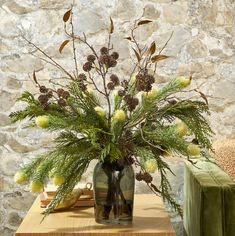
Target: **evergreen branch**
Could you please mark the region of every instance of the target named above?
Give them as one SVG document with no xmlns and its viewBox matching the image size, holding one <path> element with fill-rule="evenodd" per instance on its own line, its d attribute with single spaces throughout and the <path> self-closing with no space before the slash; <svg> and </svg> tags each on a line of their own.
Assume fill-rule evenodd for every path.
<svg viewBox="0 0 235 236">
<path fill-rule="evenodd" d="M 49 105 L 46 110 L 40 105 L 39 101 L 35 100 L 34 96 L 30 93 L 26 91 L 26 92 L 23 93 L 20 98 L 17 99 L 20 101 L 22 101 L 27 103 L 27 105 L 25 109 L 19 111 L 13 112 L 9 115 L 12 120 L 12 122 L 14 122 L 22 120 L 28 117 L 31 119 L 34 117 L 42 115 L 48 115 L 52 114 L 55 116 L 64 116 L 64 110 L 58 105 L 54 103 L 49 104 Z"/>
<path fill-rule="evenodd" d="M 37 166 L 37 168 L 36 169 L 34 165 L 35 170 L 31 178 L 34 181 L 38 181 L 45 184 L 48 177 L 49 177 L 49 173 L 53 167 L 54 157 L 53 159 L 51 153 L 50 155 L 43 159 Z"/>
<path fill-rule="evenodd" d="M 30 177 L 33 176 L 37 166 L 45 159 L 47 154 L 44 153 L 44 154 L 39 155 L 31 160 L 30 162 L 26 164 L 22 167 L 21 166 L 21 171 L 25 173 L 28 178 L 32 178 Z"/>
<path fill-rule="evenodd" d="M 44 215 L 42 221 L 43 221 L 45 217 L 51 213 L 56 207 L 74 188 L 77 183 L 81 178 L 82 175 L 86 170 L 89 164 L 89 161 L 84 157 L 85 158 L 80 158 L 73 162 L 72 165 L 67 168 L 65 175 L 65 182 L 61 185 L 59 186 L 53 199 L 47 207 L 47 208 L 43 213 Z"/>
<path fill-rule="evenodd" d="M 155 126 L 152 124 L 153 125 L 144 126 L 142 130 L 137 130 L 139 131 L 135 132 L 134 138 L 134 142 L 138 145 L 144 146 L 148 145 L 149 147 L 157 149 L 161 154 L 163 152 L 161 151 L 169 150 L 173 150 L 177 152 L 187 156 L 187 148 L 189 143 L 175 133 L 175 130 L 170 127 L 166 127 L 159 124 Z"/>
<path fill-rule="evenodd" d="M 182 209 L 180 205 L 176 203 L 176 202 L 172 195 L 171 190 L 171 186 L 167 178 L 167 171 L 170 171 L 174 176 L 174 174 L 171 170 L 168 164 L 162 160 L 163 159 L 159 157 L 159 149 L 152 147 L 147 146 L 143 147 L 135 146 L 135 154 L 141 158 L 140 166 L 144 169 L 143 164 L 146 160 L 156 158 L 158 170 L 160 174 L 161 183 L 158 189 L 154 184 L 148 184 L 148 185 L 153 192 L 157 194 L 160 193 L 163 198 L 163 200 L 168 202 L 173 208 L 176 211 L 182 216 Z"/>
<path fill-rule="evenodd" d="M 201 146 L 204 147 L 211 149 L 211 142 L 209 138 L 211 137 L 213 133 L 208 122 L 202 114 L 204 113 L 209 114 L 209 112 L 207 104 L 203 102 L 199 101 L 196 101 L 185 100 L 178 102 L 175 104 L 169 104 L 162 108 L 158 110 L 156 116 L 158 116 L 160 120 L 161 119 L 166 119 L 170 122 L 176 118 L 178 118 L 184 122 L 189 128 L 195 136 Z"/>
<path fill-rule="evenodd" d="M 180 91 L 182 89 L 178 83 L 177 83 L 175 79 L 173 79 L 159 90 L 157 96 L 156 101 L 159 102 L 161 100 L 165 99 L 169 96 Z"/>
<path fill-rule="evenodd" d="M 130 118 L 129 126 L 133 127 L 133 125 L 137 125 L 143 120 L 143 116 L 145 118 L 154 113 L 156 109 L 157 103 L 164 99 L 165 99 L 172 94 L 177 92 L 181 89 L 179 85 L 176 81 L 177 80 L 172 80 L 158 91 L 156 99 L 150 100 L 145 100 L 142 95 L 142 101 L 139 106 L 135 110 Z"/>
</svg>

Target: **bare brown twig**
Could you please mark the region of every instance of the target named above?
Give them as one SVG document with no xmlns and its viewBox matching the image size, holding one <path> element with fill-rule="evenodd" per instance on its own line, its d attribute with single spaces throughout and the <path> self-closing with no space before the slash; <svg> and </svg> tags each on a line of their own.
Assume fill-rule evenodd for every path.
<svg viewBox="0 0 235 236">
<path fill-rule="evenodd" d="M 58 63 L 50 56 L 44 51 L 35 44 L 27 39 L 25 36 L 21 35 L 22 38 L 29 44 L 33 46 L 47 58 L 52 62 L 61 70 L 66 74 L 68 75 L 71 80 L 74 80 L 74 77 L 64 68 Z"/>
<path fill-rule="evenodd" d="M 73 54 L 74 58 L 75 69 L 76 71 L 76 76 L 78 79 L 78 66 L 76 53 L 75 40 L 72 36 Z M 72 35 L 73 36 L 75 36 L 74 35 L 74 31 L 73 18 L 73 12 L 71 9 L 71 20 L 70 20 Z"/>
</svg>

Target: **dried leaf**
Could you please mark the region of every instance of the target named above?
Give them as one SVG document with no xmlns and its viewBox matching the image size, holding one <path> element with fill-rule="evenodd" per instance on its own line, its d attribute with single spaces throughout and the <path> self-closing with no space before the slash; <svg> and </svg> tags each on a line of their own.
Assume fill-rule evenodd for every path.
<svg viewBox="0 0 235 236">
<path fill-rule="evenodd" d="M 63 21 L 66 22 L 68 21 L 71 15 L 71 9 L 69 10 L 65 13 L 63 17 Z"/>
<path fill-rule="evenodd" d="M 123 39 L 126 39 L 130 41 L 132 41 L 132 38 L 130 37 L 126 37 Z"/>
<path fill-rule="evenodd" d="M 112 34 L 114 30 L 114 26 L 112 18 L 110 16 L 110 24 L 109 29 L 109 33 Z"/>
<path fill-rule="evenodd" d="M 169 58 L 169 56 L 163 55 L 156 55 L 152 57 L 151 60 L 153 63 L 156 62 Z"/>
<path fill-rule="evenodd" d="M 132 48 L 134 51 L 138 61 L 139 63 L 141 60 L 141 58 L 138 52 L 133 48 Z"/>
<path fill-rule="evenodd" d="M 156 49 L 156 46 L 155 41 L 153 41 L 149 49 L 149 51 L 151 55 L 155 53 Z"/>
<path fill-rule="evenodd" d="M 34 70 L 33 75 L 33 79 L 36 84 L 38 84 L 36 76 L 36 72 Z"/>
<path fill-rule="evenodd" d="M 69 42 L 69 40 L 66 40 L 60 45 L 59 52 L 62 53 L 62 51 L 64 48 Z"/>
<path fill-rule="evenodd" d="M 140 26 L 138 25 L 142 25 L 147 24 L 153 22 L 150 20 L 141 20 L 143 21 L 139 21 L 137 25 Z"/>
<path fill-rule="evenodd" d="M 208 105 L 209 105 L 208 100 L 205 94 L 200 91 L 196 89 L 196 92 L 198 92 L 202 98 L 206 103 Z"/>
</svg>

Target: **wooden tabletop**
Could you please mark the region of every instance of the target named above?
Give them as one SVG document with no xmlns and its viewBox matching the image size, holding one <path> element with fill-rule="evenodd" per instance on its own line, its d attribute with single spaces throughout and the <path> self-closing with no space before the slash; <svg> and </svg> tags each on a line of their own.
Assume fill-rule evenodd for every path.
<svg viewBox="0 0 235 236">
<path fill-rule="evenodd" d="M 176 235 L 171 224 L 167 213 L 162 202 L 161 198 L 151 194 L 135 194 L 134 211 L 134 217 L 132 225 L 105 225 L 97 224 L 94 219 L 94 209 L 92 208 L 79 207 L 79 208 L 63 212 L 59 212 L 51 214 L 40 224 L 42 217 L 41 212 L 44 210 L 40 208 L 40 201 L 39 197 L 37 198 L 15 234 L 17 236 L 73 236 L 100 236 L 104 235 L 109 236 L 145 236 L 143 235 L 152 236 L 174 236 Z"/>
</svg>

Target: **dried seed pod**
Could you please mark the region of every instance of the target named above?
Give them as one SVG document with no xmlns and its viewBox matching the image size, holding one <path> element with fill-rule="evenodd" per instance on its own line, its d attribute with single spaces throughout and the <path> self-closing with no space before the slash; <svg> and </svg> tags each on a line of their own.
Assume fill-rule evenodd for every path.
<svg viewBox="0 0 235 236">
<path fill-rule="evenodd" d="M 79 86 L 81 90 L 81 91 L 85 92 L 87 90 L 87 86 L 83 83 L 81 82 L 79 85 Z"/>
<path fill-rule="evenodd" d="M 48 101 L 48 96 L 44 94 L 42 94 L 38 97 L 38 101 L 39 101 L 41 105 L 45 105 Z"/>
<path fill-rule="evenodd" d="M 119 79 L 117 75 L 113 74 L 110 76 L 110 80 L 115 84 L 113 85 L 118 86 L 119 84 Z"/>
<path fill-rule="evenodd" d="M 104 54 L 99 57 L 99 62 L 102 64 L 109 65 L 110 60 L 110 56 L 106 54 Z"/>
<path fill-rule="evenodd" d="M 152 85 L 150 84 L 146 84 L 145 87 L 144 91 L 148 92 L 152 89 Z"/>
<path fill-rule="evenodd" d="M 83 73 L 82 73 L 78 75 L 78 79 L 81 80 L 86 80 L 87 78 L 85 74 Z"/>
<path fill-rule="evenodd" d="M 64 89 L 60 88 L 58 90 L 57 88 L 57 93 L 59 97 L 62 97 L 62 95 L 64 91 Z"/>
<path fill-rule="evenodd" d="M 153 179 L 151 175 L 147 172 L 146 171 L 143 175 L 143 180 L 147 183 L 151 183 Z"/>
<path fill-rule="evenodd" d="M 52 98 L 53 96 L 53 91 L 49 90 L 51 91 L 47 91 L 49 92 L 46 94 L 48 97 L 48 98 Z"/>
<path fill-rule="evenodd" d="M 121 97 L 125 96 L 125 91 L 123 90 L 119 90 L 118 93 L 119 96 Z"/>
<path fill-rule="evenodd" d="M 111 55 L 116 61 L 119 57 L 119 54 L 117 52 L 113 52 Z"/>
<path fill-rule="evenodd" d="M 87 61 L 93 63 L 94 62 L 96 58 L 95 55 L 92 54 L 87 56 Z"/>
<path fill-rule="evenodd" d="M 117 65 L 117 61 L 112 57 L 110 57 L 108 65 L 110 67 L 115 67 Z"/>
<path fill-rule="evenodd" d="M 40 86 L 39 90 L 40 90 L 41 93 L 47 93 L 48 91 L 48 89 L 44 86 Z"/>
<path fill-rule="evenodd" d="M 142 181 L 143 179 L 143 175 L 140 171 L 139 173 L 136 173 L 136 180 L 138 181 Z"/>
<path fill-rule="evenodd" d="M 108 54 L 108 48 L 107 47 L 103 47 L 100 49 L 100 53 L 103 54 Z"/>
<path fill-rule="evenodd" d="M 139 103 L 139 99 L 137 98 L 133 98 L 133 101 L 132 101 L 134 105 L 135 103 L 136 107 Z"/>
<path fill-rule="evenodd" d="M 113 90 L 115 87 L 114 83 L 113 82 L 109 82 L 107 85 L 107 87 L 109 90 Z"/>
<path fill-rule="evenodd" d="M 121 83 L 121 85 L 126 91 L 128 88 L 128 81 L 127 80 L 123 80 Z"/>
<path fill-rule="evenodd" d="M 153 75 L 149 75 L 147 76 L 149 83 L 153 84 L 155 81 L 155 79 Z"/>
<path fill-rule="evenodd" d="M 89 72 L 92 68 L 92 63 L 88 61 L 89 62 L 87 62 L 83 65 L 83 69 L 85 72 Z"/>
<path fill-rule="evenodd" d="M 70 95 L 71 94 L 67 91 L 65 91 L 62 93 L 62 97 L 65 99 L 67 99 Z"/>
<path fill-rule="evenodd" d="M 124 100 L 126 103 L 130 102 L 130 101 L 132 98 L 130 94 L 128 94 L 124 96 Z"/>
</svg>

